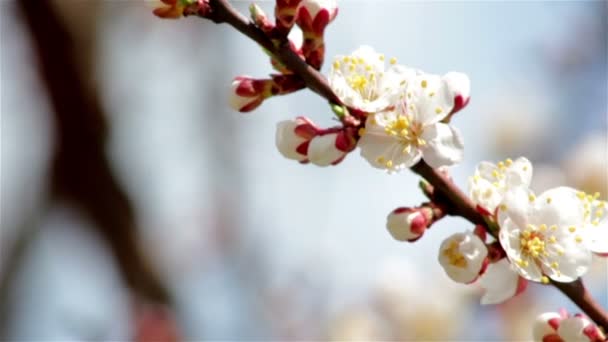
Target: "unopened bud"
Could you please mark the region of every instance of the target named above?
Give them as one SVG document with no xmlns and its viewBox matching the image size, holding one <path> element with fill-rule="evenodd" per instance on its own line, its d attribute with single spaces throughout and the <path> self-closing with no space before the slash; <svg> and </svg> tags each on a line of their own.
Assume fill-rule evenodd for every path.
<svg viewBox="0 0 608 342">
<path fill-rule="evenodd" d="M 311 163 L 320 166 L 324 166 L 335 165 L 342 161 L 348 152 L 352 151 L 356 143 L 351 136 L 344 131 L 338 131 L 340 132 L 331 133 L 318 136 L 312 139 L 308 151 L 308 158 Z"/>
<path fill-rule="evenodd" d="M 397 208 L 388 215 L 387 220 L 387 229 L 393 238 L 399 241 L 407 241 L 411 242 L 415 241 L 421 237 L 430 223 L 432 212 L 429 210 L 425 210 L 422 208 Z"/>
<path fill-rule="evenodd" d="M 307 161 L 308 149 L 310 141 L 316 134 L 319 130 L 313 122 L 304 117 L 299 117 L 294 120 L 288 120 L 282 121 L 277 124 L 276 136 L 275 143 L 280 153 L 286 158 L 303 162 Z"/>
<path fill-rule="evenodd" d="M 234 109 L 241 112 L 249 112 L 256 108 L 262 103 L 264 99 L 271 95 L 271 80 L 260 80 L 254 79 L 248 76 L 239 76 L 234 79 L 231 86 L 231 90 L 229 98 L 229 104 Z"/>
<path fill-rule="evenodd" d="M 338 11 L 337 2 L 334 0 L 303 0 L 298 7 L 297 13 L 296 22 L 305 33 L 305 34 L 311 34 L 317 36 L 322 36 L 326 27 L 337 15 Z"/>
<path fill-rule="evenodd" d="M 266 32 L 270 32 L 274 27 L 273 23 L 270 22 L 265 12 L 256 4 L 252 3 L 249 8 L 250 14 L 252 20 L 262 31 Z"/>
</svg>

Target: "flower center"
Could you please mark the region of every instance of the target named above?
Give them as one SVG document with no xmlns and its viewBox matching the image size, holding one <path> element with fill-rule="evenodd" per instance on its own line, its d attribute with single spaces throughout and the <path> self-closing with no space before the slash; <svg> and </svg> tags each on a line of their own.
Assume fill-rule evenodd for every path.
<svg viewBox="0 0 608 342">
<path fill-rule="evenodd" d="M 397 118 L 386 123 L 385 128 L 386 133 L 399 139 L 404 148 L 403 153 L 407 153 L 411 144 L 418 147 L 425 145 L 426 141 L 420 137 L 422 132 L 422 125 L 417 122 L 412 122 L 407 116 L 400 114 Z"/>
<path fill-rule="evenodd" d="M 533 230 L 529 228 L 520 233 L 520 242 L 522 254 L 533 258 L 537 258 L 542 255 L 546 255 L 544 237 L 542 233 Z"/>
<path fill-rule="evenodd" d="M 459 250 L 459 243 L 456 241 L 451 241 L 449 247 L 443 251 L 443 255 L 447 257 L 450 264 L 456 267 L 462 268 L 466 268 L 468 263 L 466 259 L 463 254 Z"/>
<path fill-rule="evenodd" d="M 333 66 L 335 69 L 344 68 L 348 69 L 346 80 L 347 83 L 352 89 L 360 94 L 364 102 L 368 102 L 376 100 L 379 96 L 377 91 L 378 77 L 383 77 L 383 72 L 376 73 L 373 67 L 362 58 L 359 58 L 346 56 L 341 60 L 336 60 Z"/>
</svg>

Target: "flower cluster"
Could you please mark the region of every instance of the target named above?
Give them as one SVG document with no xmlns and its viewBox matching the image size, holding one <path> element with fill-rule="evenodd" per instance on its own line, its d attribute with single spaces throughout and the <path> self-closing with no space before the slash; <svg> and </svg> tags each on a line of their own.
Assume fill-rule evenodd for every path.
<svg viewBox="0 0 608 342">
<path fill-rule="evenodd" d="M 532 334 L 534 341 L 543 342 L 549 341 L 554 342 L 582 341 L 583 342 L 598 342 L 605 341 L 606 337 L 599 328 L 595 325 L 586 317 L 580 314 L 570 315 L 564 310 L 558 313 L 552 312 L 543 313 L 537 317 L 533 325 Z"/>
<path fill-rule="evenodd" d="M 510 159 L 495 164 L 488 162 L 481 162 L 469 182 L 469 196 L 486 219 L 489 227 L 493 227 L 493 241 L 486 241 L 487 236 L 479 234 L 480 238 L 474 239 L 472 233 L 456 234 L 446 239 L 440 248 L 439 260 L 449 277 L 458 282 L 468 283 L 477 279 L 476 274 L 480 274 L 479 281 L 485 292 L 481 300 L 484 304 L 500 303 L 523 291 L 527 281 L 546 283 L 551 281 L 572 282 L 588 271 L 593 253 L 604 257 L 608 251 L 608 220 L 605 212 L 606 202 L 599 200 L 599 193 L 592 195 L 567 187 L 559 187 L 548 190 L 538 196 L 529 188 L 532 177 L 533 167 L 526 158 L 519 158 L 514 161 Z M 468 272 L 466 277 L 459 276 L 459 272 Z"/>
</svg>

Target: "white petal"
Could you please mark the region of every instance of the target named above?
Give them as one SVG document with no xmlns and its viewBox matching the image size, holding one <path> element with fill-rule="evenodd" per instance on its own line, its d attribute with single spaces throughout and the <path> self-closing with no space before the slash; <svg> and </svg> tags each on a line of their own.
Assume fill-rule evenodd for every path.
<svg viewBox="0 0 608 342">
<path fill-rule="evenodd" d="M 605 217 L 597 226 L 593 225 L 590 225 L 586 228 L 585 237 L 588 247 L 592 252 L 604 255 L 608 253 L 608 217 Z"/>
<path fill-rule="evenodd" d="M 426 74 L 420 74 L 415 77 L 408 84 L 406 96 L 406 100 L 408 107 L 408 111 L 411 111 L 415 118 L 415 121 L 428 125 L 439 122 L 449 114 L 453 107 L 453 100 L 444 81 L 438 75 Z"/>
<path fill-rule="evenodd" d="M 373 166 L 377 168 L 384 169 L 399 170 L 411 167 L 421 159 L 421 153 L 417 148 L 413 147 L 404 151 L 403 145 L 396 139 L 385 134 L 375 134 L 372 132 L 366 132 L 357 144 L 361 150 L 361 156 L 369 162 Z M 387 167 L 387 161 L 391 161 L 391 167 Z"/>
<path fill-rule="evenodd" d="M 452 99 L 460 95 L 466 101 L 470 96 L 470 81 L 469 76 L 465 74 L 460 72 L 449 72 L 442 77 L 447 86 L 448 91 L 451 95 Z"/>
<path fill-rule="evenodd" d="M 485 161 L 481 161 L 478 165 L 476 169 L 476 174 L 480 176 L 482 178 L 490 182 L 494 182 L 498 180 L 496 178 L 494 175 L 495 173 L 499 171 L 499 170 L 496 164 L 489 162 Z"/>
<path fill-rule="evenodd" d="M 496 304 L 501 303 L 512 297 L 516 294 L 519 282 L 519 276 L 516 272 L 512 270 L 508 260 L 503 258 L 499 261 L 488 266 L 484 274 L 479 279 L 480 284 L 485 290 L 485 292 L 481 299 L 481 304 Z"/>
<path fill-rule="evenodd" d="M 476 179 L 470 179 L 469 184 L 469 195 L 475 204 L 477 204 L 484 208 L 490 212 L 493 213 L 498 205 L 500 204 L 503 198 L 503 194 L 500 190 L 487 180 L 482 178 Z"/>
<path fill-rule="evenodd" d="M 469 283 L 475 280 L 479 274 L 482 266 L 488 253 L 487 249 L 485 245 L 478 236 L 470 232 L 465 233 L 455 233 L 444 240 L 441 245 L 439 251 L 438 260 L 440 264 L 444 269 L 446 273 L 453 281 L 461 283 Z M 465 261 L 461 264 L 453 264 L 452 258 L 457 255 Z M 453 246 L 457 246 L 456 250 L 452 250 Z"/>
<path fill-rule="evenodd" d="M 571 282 L 584 275 L 590 268 L 592 260 L 592 253 L 584 243 L 577 243 L 574 236 L 565 238 L 565 240 L 559 241 L 559 245 L 555 246 L 551 244 L 548 246 L 548 250 L 551 255 L 543 264 L 544 273 L 553 280 L 561 282 Z M 557 262 L 558 266 L 556 270 L 550 266 L 552 262 Z M 560 256 L 557 252 L 556 248 L 560 248 L 565 253 Z"/>
<path fill-rule="evenodd" d="M 427 142 L 421 148 L 423 155 L 423 159 L 431 166 L 435 168 L 443 166 L 449 166 L 461 161 L 463 157 L 463 153 L 464 145 L 459 131 L 455 128 L 443 123 L 438 123 L 425 127 L 421 137 Z"/>
<path fill-rule="evenodd" d="M 537 224 L 556 225 L 560 227 L 577 226 L 579 229 L 584 221 L 584 209 L 583 204 L 577 196 L 577 190 L 566 187 L 559 187 L 546 191 L 535 200 L 533 208 L 530 213 L 530 223 Z"/>
<path fill-rule="evenodd" d="M 380 72 L 384 71 L 384 62 L 382 58 L 381 59 L 381 54 L 376 52 L 371 46 L 363 45 L 356 50 L 350 55 L 357 58 L 362 58 L 365 62 L 367 64 L 371 66 L 375 72 Z"/>
<path fill-rule="evenodd" d="M 521 158 L 516 159 L 511 166 L 507 168 L 506 172 L 506 184 L 511 187 L 516 186 L 521 186 L 528 187 L 531 183 L 533 167 L 529 160 L 523 157 L 519 157 Z"/>
<path fill-rule="evenodd" d="M 502 204 L 504 207 L 498 211 L 498 222 L 500 227 L 503 227 L 505 219 L 510 219 L 521 229 L 525 228 L 528 223 L 528 218 L 531 208 L 529 201 L 530 195 L 532 194 L 531 190 L 524 187 L 516 187 L 510 189 L 504 194 Z"/>
<path fill-rule="evenodd" d="M 321 166 L 328 166 L 344 156 L 344 152 L 337 149 L 335 145 L 336 139 L 336 134 L 328 134 L 323 136 L 318 136 L 312 139 L 308 148 L 308 158 L 310 162 L 316 165 Z"/>
</svg>

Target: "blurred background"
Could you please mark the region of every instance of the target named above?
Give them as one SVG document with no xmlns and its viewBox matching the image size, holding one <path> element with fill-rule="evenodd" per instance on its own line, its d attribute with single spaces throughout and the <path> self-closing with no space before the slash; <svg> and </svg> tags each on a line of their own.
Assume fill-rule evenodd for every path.
<svg viewBox="0 0 608 342">
<path fill-rule="evenodd" d="M 270 99 L 251 114 L 236 113 L 227 106 L 228 87 L 234 76 L 246 74 L 261 78 L 273 71 L 259 47 L 224 24 L 219 26 L 200 19 L 160 20 L 150 13 L 158 3 L 138 1 L 4 1 L 0 2 L 1 205 L 0 254 L 0 335 L 7 340 L 350 340 L 529 340 L 532 316 L 564 307 L 577 313 L 569 301 L 553 288 L 531 285 L 524 294 L 500 306 L 479 306 L 480 287 L 452 284 L 436 261 L 439 243 L 450 234 L 474 228 L 461 218 L 445 218 L 414 244 L 394 242 L 384 227 L 386 215 L 397 206 L 415 206 L 424 200 L 412 172 L 389 175 L 370 167 L 355 151 L 340 165 L 324 169 L 283 159 L 274 146 L 275 123 L 302 114 L 325 126 L 333 124 L 326 102 L 306 89 L 288 97 Z M 453 70 L 468 73 L 472 82 L 472 101 L 453 121 L 463 132 L 466 145 L 465 162 L 452 168 L 453 178 L 464 187 L 477 162 L 524 155 L 533 161 L 536 192 L 561 184 L 608 194 L 607 96 L 608 92 L 608 3 L 604 1 L 524 2 L 347 1 L 341 1 L 339 15 L 326 31 L 327 56 L 349 53 L 365 43 L 405 64 L 440 74 Z M 585 279 L 599 302 L 608 306 L 608 265 L 604 258 Z M 262 8 L 272 14 L 273 1 L 260 1 Z M 245 13 L 250 1 L 233 1 Z"/>
</svg>

